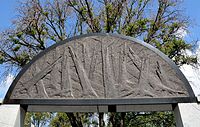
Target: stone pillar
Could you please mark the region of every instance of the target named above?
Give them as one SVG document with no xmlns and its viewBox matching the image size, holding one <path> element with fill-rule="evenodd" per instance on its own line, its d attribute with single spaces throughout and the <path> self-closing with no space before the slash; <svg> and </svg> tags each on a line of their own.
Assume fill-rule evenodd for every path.
<svg viewBox="0 0 200 127">
<path fill-rule="evenodd" d="M 23 127 L 24 123 L 25 110 L 21 107 L 19 106 L 21 105 L 10 105 L 4 104 L 6 105 L 0 105 L 0 127 Z"/>
<path fill-rule="evenodd" d="M 179 103 L 176 107 L 174 111 L 175 112 L 176 124 L 177 127 L 200 127 L 200 104 L 196 103 Z"/>
</svg>

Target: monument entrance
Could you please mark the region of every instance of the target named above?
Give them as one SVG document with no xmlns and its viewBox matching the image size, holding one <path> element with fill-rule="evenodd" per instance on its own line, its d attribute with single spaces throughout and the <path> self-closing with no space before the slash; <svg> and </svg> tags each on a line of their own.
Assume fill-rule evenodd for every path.
<svg viewBox="0 0 200 127">
<path fill-rule="evenodd" d="M 88 35 L 82 35 L 65 40 L 50 47 L 36 56 L 30 63 L 25 66 L 15 79 L 9 89 L 3 103 L 7 105 L 19 104 L 24 111 L 43 111 L 82 112 L 117 112 L 140 111 L 172 111 L 177 107 L 178 103 L 192 103 L 197 102 L 194 94 L 186 78 L 174 63 L 165 55 L 155 48 L 150 45 L 138 40 L 120 35 L 110 34 L 90 34 Z M 179 122 L 177 125 L 182 126 Z"/>
</svg>

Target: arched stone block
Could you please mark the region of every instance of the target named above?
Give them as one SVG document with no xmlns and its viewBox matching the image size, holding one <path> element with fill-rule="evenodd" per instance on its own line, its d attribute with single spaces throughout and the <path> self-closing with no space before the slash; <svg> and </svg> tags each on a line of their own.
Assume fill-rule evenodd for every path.
<svg viewBox="0 0 200 127">
<path fill-rule="evenodd" d="M 89 35 L 85 35 L 71 38 L 56 44 L 50 47 L 38 55 L 27 65 L 23 69 L 13 82 L 6 96 L 4 103 L 37 103 L 38 100 L 43 103 L 47 104 L 51 101 L 51 103 L 64 104 L 63 100 L 74 102 L 77 100 L 87 100 L 83 102 L 78 103 L 89 105 L 93 103 L 97 104 L 116 104 L 120 102 L 114 100 L 127 100 L 122 104 L 140 104 L 163 103 L 194 102 L 195 100 L 194 94 L 187 80 L 175 64 L 166 56 L 158 50 L 150 45 L 132 38 L 111 34 L 93 34 Z M 113 99 L 110 102 L 109 99 Z"/>
</svg>

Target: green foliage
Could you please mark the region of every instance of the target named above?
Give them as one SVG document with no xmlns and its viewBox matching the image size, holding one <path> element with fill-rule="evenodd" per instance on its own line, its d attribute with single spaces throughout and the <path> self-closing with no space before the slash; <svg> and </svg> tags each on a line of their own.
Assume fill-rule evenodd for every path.
<svg viewBox="0 0 200 127">
<path fill-rule="evenodd" d="M 26 112 L 25 118 L 24 121 L 24 127 L 30 127 L 31 125 L 31 115 L 33 115 L 29 112 Z"/>
<path fill-rule="evenodd" d="M 4 63 L 5 61 L 4 55 L 1 51 L 0 53 L 0 64 Z"/>
<path fill-rule="evenodd" d="M 10 32 L 4 34 L 5 40 L 1 40 L 10 48 L 4 48 L 4 60 L 1 62 L 13 63 L 19 66 L 24 66 L 24 64 L 28 62 L 23 62 L 22 58 L 31 58 L 39 52 L 43 50 L 48 46 L 54 43 L 56 43 L 68 37 L 76 35 L 94 32 L 121 33 L 125 35 L 139 38 L 161 50 L 178 64 L 182 65 L 184 63 L 188 64 L 196 62 L 196 58 L 182 54 L 185 49 L 190 49 L 192 46 L 181 37 L 177 35 L 177 31 L 181 29 L 187 29 L 188 23 L 187 18 L 183 16 L 177 8 L 179 1 L 156 1 L 152 2 L 151 0 L 121 1 L 114 0 L 109 2 L 108 0 L 102 2 L 98 1 L 95 2 L 86 0 L 82 1 L 77 1 L 73 0 L 67 1 L 61 1 L 55 0 L 42 3 L 34 1 L 34 2 L 27 1 L 27 4 L 22 4 L 25 9 L 19 11 L 20 18 L 16 19 L 15 28 Z M 19 58 L 15 52 L 22 52 L 26 50 L 28 56 Z M 153 9 L 154 5 L 158 5 L 158 9 Z M 152 9 L 149 5 L 153 4 Z M 152 12 L 148 13 L 150 9 Z"/>
<path fill-rule="evenodd" d="M 21 54 L 17 56 L 17 59 L 19 63 L 24 65 L 27 64 L 30 59 L 28 54 L 26 52 L 22 52 Z"/>
<path fill-rule="evenodd" d="M 126 125 L 124 126 L 129 127 L 175 127 L 174 116 L 172 112 L 145 112 L 147 113 L 143 112 L 135 113 L 131 112 L 133 113 L 127 113 L 126 118 L 126 123 L 125 121 Z"/>
<path fill-rule="evenodd" d="M 86 6 L 84 6 L 80 8 L 80 12 L 82 13 L 83 17 L 85 17 L 87 13 L 87 9 Z"/>
<path fill-rule="evenodd" d="M 36 113 L 31 112 L 27 112 L 26 114 L 24 126 L 26 127 L 30 127 L 31 125 L 31 124 L 35 126 L 36 127 L 43 127 L 49 124 L 49 122 L 50 122 L 53 115 L 52 113 L 44 112 L 43 113 L 39 112 L 34 112 Z"/>
<path fill-rule="evenodd" d="M 21 38 L 23 34 L 23 32 L 21 31 L 19 32 L 15 35 L 19 38 Z"/>
<path fill-rule="evenodd" d="M 14 52 L 16 52 L 20 49 L 21 45 L 16 45 L 13 49 Z"/>
<path fill-rule="evenodd" d="M 70 127 L 71 126 L 70 123 L 69 118 L 68 118 L 66 113 L 56 113 L 56 116 L 51 120 L 50 125 L 52 127 Z"/>
<path fill-rule="evenodd" d="M 19 39 L 18 39 L 11 37 L 11 41 L 15 44 L 19 44 Z"/>
<path fill-rule="evenodd" d="M 145 18 L 143 19 L 141 19 L 135 22 L 131 23 L 128 24 L 125 29 L 125 34 L 130 36 L 135 37 L 140 35 L 140 33 L 142 33 L 146 31 L 147 31 L 147 27 L 149 20 Z"/>
<path fill-rule="evenodd" d="M 49 14 L 49 12 L 43 12 L 43 15 L 48 16 Z"/>
<path fill-rule="evenodd" d="M 121 118 L 121 113 L 117 113 L 111 112 L 113 113 L 109 113 L 109 118 L 110 116 L 109 121 L 108 125 L 110 126 L 114 126 L 113 127 L 115 126 L 118 127 L 121 125 L 121 121 L 122 117 Z"/>
<path fill-rule="evenodd" d="M 119 113 L 110 113 L 109 123 L 108 125 L 109 127 L 111 126 L 115 127 L 113 126 L 120 127 L 118 126 L 131 127 L 175 127 L 175 124 L 173 112 L 166 111 L 168 112 L 137 112 Z M 124 122 L 122 122 L 123 120 Z M 123 123 L 123 125 L 121 124 Z"/>
<path fill-rule="evenodd" d="M 30 28 L 25 31 L 26 33 L 27 34 L 33 36 L 37 35 L 36 34 L 36 30 L 34 28 Z"/>
</svg>

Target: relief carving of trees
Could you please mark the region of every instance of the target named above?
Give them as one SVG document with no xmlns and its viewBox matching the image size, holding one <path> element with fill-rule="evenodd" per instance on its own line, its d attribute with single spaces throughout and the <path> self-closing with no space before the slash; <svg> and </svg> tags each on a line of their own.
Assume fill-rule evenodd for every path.
<svg viewBox="0 0 200 127">
<path fill-rule="evenodd" d="M 162 91 L 165 91 L 165 94 L 173 95 L 180 94 L 185 94 L 185 91 L 177 90 L 171 87 L 170 82 L 166 73 L 163 68 L 161 63 L 157 61 L 150 63 L 150 54 L 146 53 L 145 49 L 141 49 L 144 55 L 142 57 L 136 53 L 138 51 L 134 51 L 134 47 L 131 47 L 129 43 L 124 41 L 115 39 L 111 41 L 103 39 L 102 40 L 95 38 L 91 39 L 95 43 L 91 46 L 83 40 L 74 43 L 78 46 L 66 45 L 62 46 L 63 51 L 59 57 L 59 49 L 55 50 L 54 55 L 57 54 L 53 61 L 43 68 L 36 64 L 34 65 L 37 73 L 29 80 L 21 83 L 28 96 L 31 97 L 31 93 L 37 94 L 36 97 L 43 98 L 52 98 L 56 97 L 67 98 L 123 98 L 148 97 L 159 97 Z M 50 92 L 44 82 L 44 77 L 48 81 L 51 86 L 52 91 Z M 79 89 L 75 91 L 74 83 L 78 84 Z M 50 74 L 50 78 L 45 77 Z M 72 66 L 74 69 L 73 71 Z"/>
</svg>

